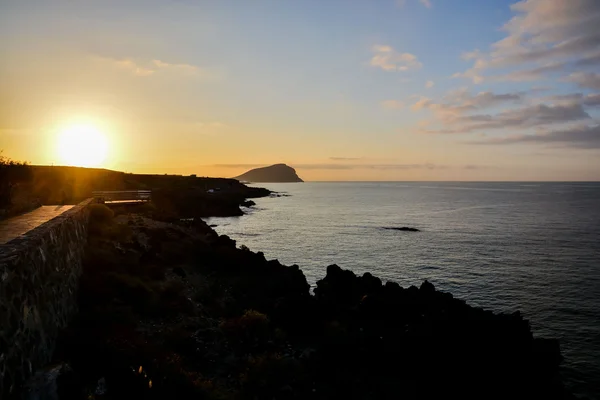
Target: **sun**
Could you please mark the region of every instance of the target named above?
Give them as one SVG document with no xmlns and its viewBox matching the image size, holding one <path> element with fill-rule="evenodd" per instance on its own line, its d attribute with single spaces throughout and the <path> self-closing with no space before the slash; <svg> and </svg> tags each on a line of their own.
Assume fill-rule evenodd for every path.
<svg viewBox="0 0 600 400">
<path fill-rule="evenodd" d="M 101 166 L 106 159 L 108 154 L 109 145 L 106 136 L 95 126 L 91 124 L 75 124 L 65 127 L 60 133 L 58 141 L 58 153 L 61 163 L 71 166 L 92 167 L 96 167 Z"/>
</svg>

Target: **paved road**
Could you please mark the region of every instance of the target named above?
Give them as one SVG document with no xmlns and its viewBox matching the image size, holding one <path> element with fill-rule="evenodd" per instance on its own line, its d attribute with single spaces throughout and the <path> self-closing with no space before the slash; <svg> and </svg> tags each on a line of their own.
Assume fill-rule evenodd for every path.
<svg viewBox="0 0 600 400">
<path fill-rule="evenodd" d="M 58 216 L 73 207 L 72 205 L 67 205 L 63 206 L 43 206 L 28 213 L 5 220 L 0 221 L 0 245 L 8 242 L 24 234 L 33 229 Z"/>
</svg>

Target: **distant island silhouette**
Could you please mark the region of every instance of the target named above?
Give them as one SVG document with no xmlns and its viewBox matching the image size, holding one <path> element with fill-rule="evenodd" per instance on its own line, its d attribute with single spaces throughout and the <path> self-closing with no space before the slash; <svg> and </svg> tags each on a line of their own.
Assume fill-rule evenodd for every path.
<svg viewBox="0 0 600 400">
<path fill-rule="evenodd" d="M 253 169 L 245 173 L 234 178 L 240 181 L 269 183 L 267 182 L 275 182 L 279 183 L 286 182 L 304 182 L 297 174 L 294 168 L 282 163 L 265 167 Z"/>
</svg>

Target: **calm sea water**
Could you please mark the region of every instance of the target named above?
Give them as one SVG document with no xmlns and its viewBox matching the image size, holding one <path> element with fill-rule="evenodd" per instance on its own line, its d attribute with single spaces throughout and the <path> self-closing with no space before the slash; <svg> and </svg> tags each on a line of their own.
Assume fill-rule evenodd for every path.
<svg viewBox="0 0 600 400">
<path fill-rule="evenodd" d="M 565 358 L 562 374 L 573 393 L 596 399 L 600 399 L 600 183 L 352 183 L 259 184 L 290 197 L 256 199 L 257 206 L 243 217 L 209 219 L 220 234 L 226 234 L 255 251 L 263 251 L 268 258 L 276 258 L 286 265 L 299 264 L 312 285 L 324 276 L 326 266 L 334 263 L 358 273 L 369 271 L 383 279 L 395 281 L 403 286 L 418 285 L 425 279 L 430 280 L 436 287 L 472 304 L 496 311 L 521 311 L 530 321 L 535 334 L 541 337 L 559 338 Z M 417 233 L 386 230 L 381 227 L 416 227 L 422 231 Z"/>
</svg>

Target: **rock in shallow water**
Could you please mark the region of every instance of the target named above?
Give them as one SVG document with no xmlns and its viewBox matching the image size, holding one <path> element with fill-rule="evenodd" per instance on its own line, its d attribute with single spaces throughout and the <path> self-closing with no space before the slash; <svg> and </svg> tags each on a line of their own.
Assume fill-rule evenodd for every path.
<svg viewBox="0 0 600 400">
<path fill-rule="evenodd" d="M 383 227 L 383 229 L 388 230 L 392 230 L 410 232 L 420 232 L 420 230 L 416 228 L 408 227 Z"/>
</svg>

